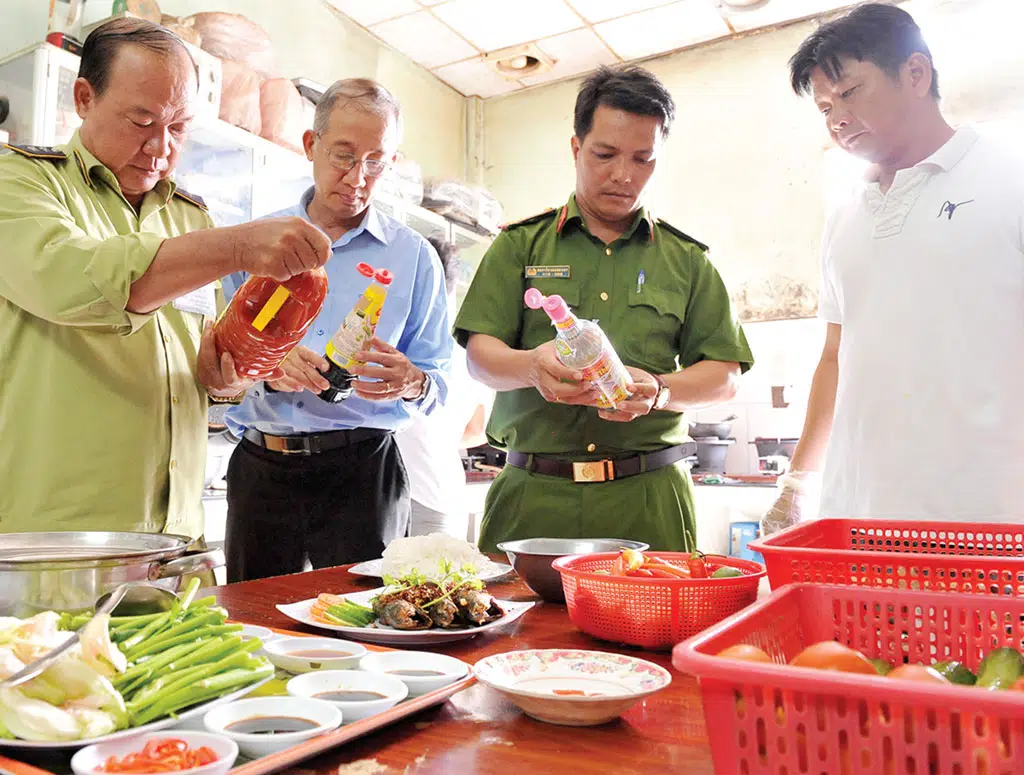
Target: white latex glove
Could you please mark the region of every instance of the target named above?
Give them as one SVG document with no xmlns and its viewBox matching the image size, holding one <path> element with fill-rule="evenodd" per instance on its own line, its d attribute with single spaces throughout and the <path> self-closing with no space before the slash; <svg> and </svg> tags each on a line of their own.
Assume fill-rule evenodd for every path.
<svg viewBox="0 0 1024 775">
<path fill-rule="evenodd" d="M 766 512 L 761 521 L 761 536 L 766 537 L 801 522 L 812 514 L 804 513 L 808 510 L 806 501 L 811 482 L 817 476 L 816 472 L 805 472 L 793 471 L 779 477 L 777 481 L 778 496 L 772 507 Z"/>
</svg>

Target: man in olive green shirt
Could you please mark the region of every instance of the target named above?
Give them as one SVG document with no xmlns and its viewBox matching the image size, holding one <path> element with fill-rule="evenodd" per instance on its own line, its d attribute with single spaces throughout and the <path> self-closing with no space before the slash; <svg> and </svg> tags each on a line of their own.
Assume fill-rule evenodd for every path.
<svg viewBox="0 0 1024 775">
<path fill-rule="evenodd" d="M 73 95 L 83 124 L 67 146 L 59 149 L 10 145 L 0 164 L 0 532 L 84 530 L 168 531 L 198 538 L 203 530 L 201 497 L 205 467 L 207 394 L 225 398 L 247 387 L 236 374 L 229 354 L 217 354 L 207 322 L 214 315 L 214 281 L 238 269 L 282 279 L 324 263 L 329 255 L 329 238 L 300 219 L 283 219 L 215 230 L 202 200 L 176 187 L 170 177 L 187 136 L 197 84 L 194 62 L 179 39 L 161 27 L 133 18 L 105 23 L 87 38 Z"/>
<path fill-rule="evenodd" d="M 609 537 L 641 540 L 662 551 L 695 549 L 692 485 L 684 458 L 692 452 L 681 412 L 732 398 L 738 377 L 754 362 L 741 329 L 733 316 L 725 286 L 705 254 L 707 247 L 652 216 L 640 203 L 675 112 L 671 97 L 653 75 L 639 68 L 614 71 L 603 68 L 586 80 L 577 99 L 572 147 L 577 169 L 576 191 L 565 206 L 509 226 L 495 241 L 481 263 L 455 324 L 455 336 L 467 350 L 471 374 L 499 392 L 487 430 L 492 443 L 508 449 L 508 464 L 491 486 L 487 498 L 479 546 L 492 551 L 501 540 L 536 537 Z M 632 380 L 631 397 L 612 410 L 596 410 L 596 392 L 557 360 L 552 342 L 554 331 L 544 311 L 524 308 L 523 294 L 530 287 L 563 297 L 578 317 L 597 320 L 626 366 Z"/>
</svg>

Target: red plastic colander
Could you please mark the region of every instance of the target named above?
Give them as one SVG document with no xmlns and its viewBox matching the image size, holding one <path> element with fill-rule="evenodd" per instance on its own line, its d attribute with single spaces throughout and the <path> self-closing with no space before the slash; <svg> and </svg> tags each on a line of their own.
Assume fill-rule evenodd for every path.
<svg viewBox="0 0 1024 775">
<path fill-rule="evenodd" d="M 683 640 L 756 601 L 759 580 L 765 575 L 764 567 L 758 563 L 729 557 L 708 556 L 709 564 L 736 568 L 743 572 L 742 576 L 718 579 L 654 579 L 603 575 L 594 571 L 609 571 L 619 552 L 562 557 L 552 563 L 561 575 L 570 620 L 583 632 L 600 639 L 652 649 L 668 649 Z M 657 556 L 679 566 L 684 566 L 689 553 L 657 552 Z"/>
<path fill-rule="evenodd" d="M 930 590 L 1015 596 L 1024 596 L 1024 525 L 887 520 L 823 519 L 799 525 L 750 544 L 749 548 L 763 555 L 773 590 L 793 582 L 811 582 L 917 590 Z"/>
</svg>

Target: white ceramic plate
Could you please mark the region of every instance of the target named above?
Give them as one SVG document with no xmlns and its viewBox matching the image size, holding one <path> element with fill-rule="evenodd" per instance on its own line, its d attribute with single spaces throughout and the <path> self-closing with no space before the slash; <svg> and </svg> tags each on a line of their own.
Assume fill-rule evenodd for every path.
<svg viewBox="0 0 1024 775">
<path fill-rule="evenodd" d="M 493 581 L 511 572 L 513 568 L 509 565 L 486 560 L 479 569 L 478 577 L 483 581 Z M 379 558 L 354 565 L 349 568 L 349 572 L 355 575 L 376 578 L 382 578 L 383 572 L 383 558 Z"/>
<path fill-rule="evenodd" d="M 423 645 L 467 639 L 482 633 L 501 628 L 517 620 L 527 611 L 534 606 L 534 602 L 517 602 L 494 599 L 507 613 L 502 618 L 479 627 L 449 630 L 433 628 L 426 630 L 404 631 L 377 624 L 362 628 L 322 623 L 313 619 L 309 613 L 317 598 L 312 598 L 289 604 L 277 604 L 277 609 L 293 620 L 314 627 L 339 633 L 350 639 L 386 645 Z M 381 588 L 340 596 L 360 605 L 369 606 L 372 598 L 385 590 Z"/>
<path fill-rule="evenodd" d="M 69 750 L 78 749 L 90 745 L 138 735 L 142 733 L 162 730 L 204 715 L 208 711 L 218 706 L 241 698 L 273 678 L 269 676 L 261 681 L 219 698 L 193 707 L 180 713 L 175 717 L 171 717 L 152 722 L 148 724 L 123 730 L 107 735 L 94 738 L 62 742 L 52 742 L 30 741 L 15 739 L 0 739 L 0 748 L 56 750 Z"/>
</svg>

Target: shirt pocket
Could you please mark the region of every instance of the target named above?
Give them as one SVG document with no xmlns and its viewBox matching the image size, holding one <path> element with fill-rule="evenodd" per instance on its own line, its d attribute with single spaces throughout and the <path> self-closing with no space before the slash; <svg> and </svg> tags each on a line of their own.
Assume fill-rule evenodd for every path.
<svg viewBox="0 0 1024 775">
<path fill-rule="evenodd" d="M 525 305 L 525 300 L 520 300 L 523 307 L 523 325 L 520 345 L 522 349 L 531 349 L 555 338 L 555 332 L 552 322 L 543 308 L 534 310 Z M 568 278 L 526 278 L 524 289 L 535 288 L 546 296 L 558 294 L 563 298 L 574 314 L 580 315 L 579 308 L 581 292 L 578 282 Z"/>
<path fill-rule="evenodd" d="M 627 298 L 628 318 L 622 327 L 623 348 L 620 354 L 642 368 L 659 373 L 668 373 L 675 370 L 682 328 L 685 321 L 688 297 L 678 292 L 644 285 L 638 293 L 630 293 Z"/>
</svg>

